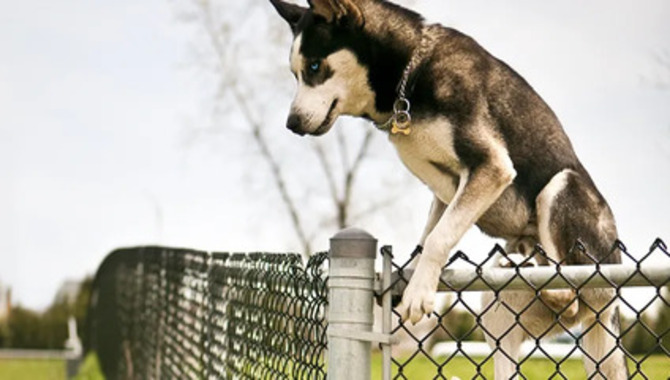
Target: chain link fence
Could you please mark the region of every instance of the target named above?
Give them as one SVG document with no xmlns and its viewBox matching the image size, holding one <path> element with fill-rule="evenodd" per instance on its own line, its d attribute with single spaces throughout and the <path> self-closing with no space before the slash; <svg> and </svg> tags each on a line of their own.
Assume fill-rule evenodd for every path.
<svg viewBox="0 0 670 380">
<path fill-rule="evenodd" d="M 473 260 L 461 251 L 452 255 L 442 274 L 439 287 L 442 291 L 440 304 L 432 314 L 416 326 L 402 323 L 394 310 L 392 335 L 397 343 L 391 350 L 392 368 L 385 372 L 384 378 L 403 379 L 510 379 L 670 379 L 670 256 L 666 245 L 658 239 L 641 258 L 632 256 L 623 244 L 617 244 L 612 253 L 622 255 L 625 265 L 602 264 L 593 258 L 591 265 L 571 266 L 551 260 L 539 246 L 528 256 L 510 255 L 497 245 L 483 260 Z M 412 273 L 410 261 L 402 264 L 392 263 L 394 274 L 392 283 L 381 291 L 399 298 Z M 381 250 L 385 260 L 391 261 L 391 249 L 387 246 Z M 564 297 L 558 305 L 550 301 L 557 295 Z M 574 250 L 588 255 L 578 243 Z"/>
<path fill-rule="evenodd" d="M 459 252 L 453 255 L 442 273 L 437 311 L 417 325 L 403 324 L 391 307 L 414 272 L 408 263 L 395 263 L 389 246 L 382 248 L 383 271 L 375 274 L 376 239 L 360 230 L 333 237 L 330 255 L 322 252 L 303 265 L 299 255 L 251 254 L 222 254 L 156 247 L 124 249 L 111 253 L 100 267 L 95 280 L 89 317 L 87 350 L 95 350 L 107 379 L 325 379 L 370 379 L 370 368 L 383 379 L 603 379 L 667 379 L 670 371 L 670 256 L 667 246 L 658 239 L 643 257 L 631 255 L 621 243 L 615 247 L 625 264 L 602 264 L 594 260 L 590 265 L 570 266 L 550 260 L 539 247 L 526 257 L 510 255 L 497 245 L 482 261 Z M 372 304 L 374 297 L 382 306 L 374 316 Z M 557 295 L 564 296 L 558 304 L 551 301 Z"/>
<path fill-rule="evenodd" d="M 102 369 L 107 379 L 325 379 L 324 352 L 327 346 L 325 312 L 327 296 L 326 279 L 323 269 L 327 254 L 316 254 L 304 267 L 299 255 L 280 254 L 212 254 L 198 251 L 155 247 L 116 250 L 107 257 L 100 267 L 95 279 L 88 322 L 90 334 L 86 349 L 97 353 Z"/>
</svg>

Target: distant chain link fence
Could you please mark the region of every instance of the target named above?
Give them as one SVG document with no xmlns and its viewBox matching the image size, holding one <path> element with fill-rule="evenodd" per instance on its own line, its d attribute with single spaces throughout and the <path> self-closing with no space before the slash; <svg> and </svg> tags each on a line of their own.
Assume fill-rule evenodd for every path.
<svg viewBox="0 0 670 380">
<path fill-rule="evenodd" d="M 110 379 L 325 379 L 324 351 L 327 345 L 325 311 L 327 297 L 326 278 L 323 272 L 327 254 L 316 255 L 304 267 L 299 255 L 251 254 L 212 254 L 197 251 L 154 247 L 117 250 L 109 255 L 100 267 L 95 279 L 88 322 L 90 334 L 87 349 L 97 352 L 103 372 Z"/>
<path fill-rule="evenodd" d="M 369 379 L 368 369 L 381 366 L 382 379 L 488 379 L 517 377 L 523 379 L 666 379 L 670 374 L 670 255 L 664 242 L 657 240 L 643 257 L 631 255 L 622 243 L 614 248 L 625 264 L 603 264 L 594 259 L 590 265 L 571 266 L 551 260 L 538 246 L 526 257 L 510 255 L 497 245 L 483 260 L 474 260 L 463 253 L 454 253 L 442 273 L 436 310 L 415 327 L 401 322 L 390 304 L 399 297 L 413 272 L 408 263 L 394 264 L 390 247 L 382 247 L 383 273 L 375 274 L 376 239 L 361 230 L 340 233 L 331 241 L 331 253 L 315 255 L 304 267 L 298 255 L 250 254 L 213 254 L 190 250 L 147 247 L 114 251 L 101 265 L 95 280 L 89 317 L 87 349 L 96 352 L 107 379 L 325 379 L 328 375 L 337 380 Z M 383 305 L 373 328 L 373 297 Z M 589 255 L 578 243 L 571 254 Z M 370 355 L 370 349 L 379 345 L 383 352 Z"/>
<path fill-rule="evenodd" d="M 503 248 L 496 246 L 482 262 L 476 262 L 462 252 L 452 255 L 441 276 L 442 301 L 435 312 L 416 326 L 402 322 L 394 310 L 394 323 L 391 333 L 397 343 L 392 349 L 392 368 L 386 378 L 401 379 L 450 379 L 457 374 L 462 379 L 494 379 L 494 361 L 505 362 L 508 366 L 504 378 L 541 379 L 611 379 L 615 378 L 670 379 L 670 256 L 667 246 L 658 239 L 641 258 L 632 256 L 623 244 L 617 244 L 612 253 L 623 256 L 623 265 L 600 264 L 594 257 L 591 265 L 567 266 L 548 257 L 540 247 L 522 259 L 507 254 Z M 393 263 L 394 275 L 392 284 L 380 293 L 390 292 L 398 298 L 413 274 L 409 262 L 402 264 Z M 545 293 L 553 291 L 568 297 L 558 306 L 551 303 Z M 624 288 L 631 290 L 637 287 L 648 287 L 639 294 L 625 294 Z M 570 254 L 589 255 L 578 243 Z M 390 261 L 391 249 L 386 247 L 381 250 L 386 259 Z M 624 372 L 612 373 L 612 367 Z M 573 314 L 576 310 L 582 324 Z M 498 372 L 496 379 L 504 377 Z"/>
</svg>

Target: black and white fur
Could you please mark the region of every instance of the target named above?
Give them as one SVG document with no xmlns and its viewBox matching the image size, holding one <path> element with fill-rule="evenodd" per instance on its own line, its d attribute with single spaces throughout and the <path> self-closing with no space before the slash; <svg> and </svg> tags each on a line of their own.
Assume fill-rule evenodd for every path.
<svg viewBox="0 0 670 380">
<path fill-rule="evenodd" d="M 413 55 L 425 39 L 433 41 L 427 53 L 412 70 L 412 88 L 408 96 L 412 106 L 411 134 L 389 134 L 389 139 L 410 171 L 429 187 L 435 196 L 420 244 L 424 248 L 398 309 L 403 319 L 414 323 L 433 311 L 435 295 L 441 270 L 453 248 L 469 228 L 476 224 L 485 234 L 505 239 L 509 251 L 524 254 L 539 243 L 552 259 L 573 264 L 593 263 L 582 251 L 567 255 L 578 239 L 589 254 L 604 263 L 620 263 L 619 253 L 610 251 L 618 236 L 611 210 L 577 157 L 556 116 L 525 80 L 503 62 L 492 56 L 471 38 L 456 30 L 437 25 L 426 25 L 420 15 L 385 0 L 310 0 L 307 8 L 277 0 L 269 0 L 289 24 L 295 37 L 290 54 L 290 67 L 299 82 L 286 127 L 300 135 L 322 135 L 330 129 L 339 115 L 360 116 L 381 125 L 391 118 L 398 85 Z M 582 346 L 589 356 L 597 361 L 607 357 L 593 378 L 623 379 L 626 375 L 623 353 L 614 350 L 615 338 L 605 330 L 618 334 L 614 305 L 605 307 L 615 294 L 609 290 L 582 290 L 577 303 L 575 291 L 556 290 L 542 292 L 543 302 L 537 302 L 520 317 L 526 330 L 518 327 L 505 334 L 516 321 L 510 309 L 521 311 L 534 294 L 525 292 L 501 292 L 501 298 L 509 307 L 493 308 L 482 318 L 491 343 L 500 338 L 501 348 L 495 356 L 496 379 L 515 377 L 517 349 L 528 333 L 541 335 L 559 313 L 564 327 L 582 322 L 589 326 L 597 318 L 592 311 L 604 308 L 599 317 L 600 323 L 585 335 Z M 585 359 L 588 374 L 594 374 L 596 370 L 593 360 Z M 494 302 L 488 294 L 483 302 Z"/>
</svg>

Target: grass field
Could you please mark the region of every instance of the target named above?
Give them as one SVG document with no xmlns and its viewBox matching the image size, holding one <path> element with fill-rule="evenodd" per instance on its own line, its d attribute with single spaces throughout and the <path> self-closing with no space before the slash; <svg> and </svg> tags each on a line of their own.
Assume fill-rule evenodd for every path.
<svg viewBox="0 0 670 380">
<path fill-rule="evenodd" d="M 56 359 L 51 360 L 17 359 L 0 359 L 0 379 L 33 380 L 63 380 L 65 377 L 65 361 Z"/>
<path fill-rule="evenodd" d="M 52 360 L 38 359 L 0 359 L 0 380 L 65 380 L 66 376 L 66 372 L 65 361 L 57 359 Z M 96 355 L 88 355 L 80 366 L 78 374 L 72 380 L 105 380 L 101 374 Z"/>
<path fill-rule="evenodd" d="M 460 357 L 451 359 L 439 372 L 438 367 L 445 362 L 447 358 L 440 358 L 436 359 L 437 366 L 424 356 L 419 356 L 410 361 L 403 369 L 403 373 L 407 379 L 424 380 L 438 378 L 441 373 L 446 379 L 455 376 L 463 380 L 474 378 L 477 374 L 477 368 L 476 364 L 465 358 Z M 559 379 L 566 378 L 572 380 L 579 380 L 586 379 L 586 374 L 581 360 L 568 360 L 560 365 L 560 370 L 563 377 L 556 375 L 556 365 L 545 359 L 530 359 L 522 365 L 522 373 L 529 379 L 547 379 L 554 378 Z M 633 379 L 665 380 L 670 378 L 670 358 L 663 355 L 656 355 L 646 359 L 641 366 L 640 372 L 636 372 L 635 364 L 629 361 L 629 369 Z M 381 354 L 373 354 L 372 379 L 381 379 Z M 492 360 L 488 360 L 481 368 L 481 373 L 485 379 L 493 379 L 493 365 Z M 393 365 L 393 375 L 398 374 L 398 367 Z M 482 361 L 476 358 L 477 363 Z M 645 377 L 640 375 L 641 371 Z"/>
<path fill-rule="evenodd" d="M 65 380 L 65 363 L 60 360 L 6 360 L 0 359 L 0 379 L 23 380 Z M 403 373 L 407 379 L 423 380 L 434 379 L 440 373 L 449 378 L 456 376 L 463 380 L 472 379 L 477 373 L 476 365 L 467 359 L 461 357 L 452 359 L 438 373 L 438 367 L 425 357 L 417 357 L 403 368 Z M 641 371 L 646 377 L 641 376 L 634 367 L 632 362 L 628 362 L 632 379 L 667 380 L 670 376 L 670 358 L 663 355 L 656 355 L 646 359 L 641 367 Z M 548 360 L 540 359 L 532 359 L 522 365 L 522 373 L 529 379 L 550 379 L 556 370 L 555 365 Z M 88 356 L 82 365 L 79 374 L 74 380 L 93 380 L 102 379 L 95 356 Z M 571 380 L 581 380 L 586 378 L 581 360 L 568 360 L 560 366 L 562 375 Z M 375 353 L 373 357 L 372 368 L 372 380 L 381 379 L 381 354 Z M 485 379 L 493 379 L 493 365 L 491 359 L 482 365 L 481 373 Z M 444 363 L 445 358 L 439 358 L 438 365 Z M 393 365 L 393 375 L 397 374 L 397 367 Z M 555 375 L 555 379 L 564 378 Z"/>
</svg>

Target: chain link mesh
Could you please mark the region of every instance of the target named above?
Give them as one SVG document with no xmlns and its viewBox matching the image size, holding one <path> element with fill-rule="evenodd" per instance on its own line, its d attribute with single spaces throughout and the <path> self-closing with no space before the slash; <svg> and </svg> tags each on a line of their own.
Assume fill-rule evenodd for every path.
<svg viewBox="0 0 670 380">
<path fill-rule="evenodd" d="M 472 278 L 455 286 L 446 274 L 441 277 L 440 288 L 445 291 L 442 305 L 419 325 L 403 324 L 395 310 L 392 334 L 399 343 L 392 348 L 392 374 L 394 379 L 452 379 L 455 373 L 463 379 L 494 379 L 494 360 L 511 361 L 513 377 L 523 379 L 610 379 L 612 375 L 606 373 L 607 361 L 625 360 L 629 379 L 666 379 L 670 374 L 670 273 L 665 273 L 660 280 L 647 277 L 642 269 L 654 266 L 652 258 L 664 260 L 667 269 L 670 255 L 664 241 L 656 240 L 647 254 L 640 258 L 634 257 L 621 242 L 614 247 L 612 255 L 621 255 L 630 270 L 632 261 L 635 270 L 614 282 L 604 273 L 611 268 L 592 257 L 578 243 L 571 253 L 587 256 L 594 270 L 577 283 L 573 277 L 568 276 L 566 263 L 551 260 L 539 246 L 522 260 L 510 266 L 511 276 L 490 281 L 484 274 L 485 268 L 515 261 L 502 248 L 496 245 L 483 262 L 476 262 L 462 252 L 452 255 L 443 272 L 455 275 L 466 273 Z M 397 299 L 411 276 L 410 261 L 402 264 L 394 263 L 394 283 L 380 293 L 392 292 Z M 548 302 L 545 292 L 551 289 L 568 289 L 573 296 L 558 307 Z M 646 296 L 651 299 L 642 303 L 634 297 L 621 295 L 623 288 L 629 286 L 647 286 Z M 586 343 L 589 334 L 601 341 L 609 341 L 613 345 L 602 352 Z M 549 274 L 541 278 L 533 275 L 547 266 L 537 266 L 537 261 L 553 267 Z M 582 323 L 571 316 L 570 305 L 578 305 Z M 542 326 L 538 326 L 538 313 L 545 314 Z M 390 247 L 384 247 L 381 255 L 390 255 Z M 575 358 L 581 358 L 585 365 L 575 365 Z M 558 353 L 552 343 L 563 343 Z M 522 345 L 515 336 L 522 336 L 526 343 Z M 594 282 L 600 282 L 596 289 L 592 286 Z M 556 282 L 566 283 L 557 287 Z M 525 285 L 527 290 L 518 290 Z"/>
<path fill-rule="evenodd" d="M 327 253 L 317 254 L 303 267 L 300 256 L 285 254 L 244 254 L 210 253 L 188 250 L 153 247 L 116 250 L 106 258 L 96 274 L 88 323 L 90 338 L 86 348 L 97 352 L 104 375 L 112 379 L 325 379 L 324 352 L 327 346 L 325 312 L 327 298 L 326 277 L 323 271 Z"/>
<path fill-rule="evenodd" d="M 670 272 L 652 278 L 645 269 L 653 266 L 659 257 L 670 263 L 668 247 L 658 239 L 643 257 L 635 257 L 619 242 L 612 254 L 621 256 L 626 265 L 603 264 L 592 258 L 577 244 L 571 254 L 589 258 L 583 277 L 575 277 L 567 263 L 552 261 L 540 247 L 519 261 L 497 246 L 479 263 L 461 252 L 455 253 L 445 267 L 440 286 L 445 301 L 420 326 L 401 324 L 398 313 L 391 334 L 398 343 L 392 347 L 392 372 L 395 379 L 452 379 L 455 374 L 462 379 L 493 379 L 494 360 L 509 361 L 512 366 L 512 375 L 522 379 L 607 379 L 607 361 L 626 360 L 629 379 L 665 379 L 670 371 Z M 325 379 L 324 354 L 327 346 L 326 327 L 327 280 L 324 271 L 327 253 L 314 256 L 304 267 L 298 255 L 211 253 L 156 247 L 116 250 L 102 263 L 95 280 L 89 317 L 87 349 L 95 350 L 107 379 Z M 400 295 L 411 274 L 408 264 L 393 263 L 397 273 L 391 286 L 378 293 Z M 570 297 L 557 307 L 544 292 L 568 288 Z M 587 343 L 589 335 L 613 343 L 600 353 Z M 624 288 L 647 286 L 646 296 L 638 299 L 625 294 Z M 505 271 L 506 276 L 491 277 L 490 267 Z M 578 311 L 588 318 L 574 318 L 572 305 L 578 305 Z M 575 357 L 586 363 L 575 370 Z M 553 345 L 557 338 L 563 345 L 558 352 Z M 612 269 L 625 269 L 614 279 Z M 538 326 L 537 315 L 545 315 Z M 391 255 L 388 246 L 381 253 Z M 497 268 L 506 263 L 509 268 Z"/>
</svg>

